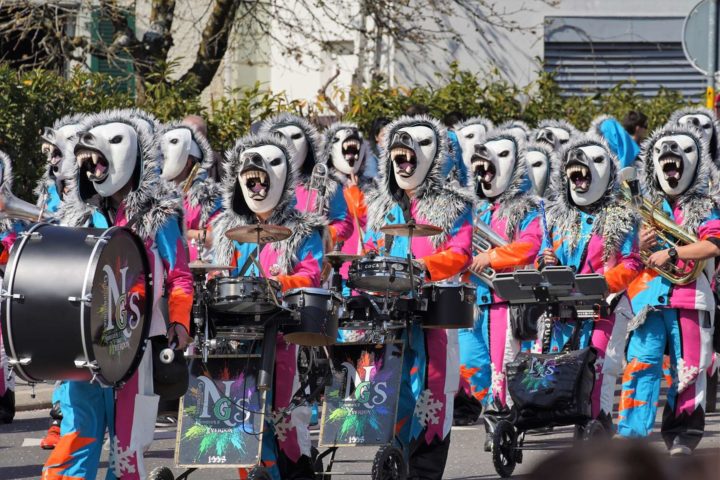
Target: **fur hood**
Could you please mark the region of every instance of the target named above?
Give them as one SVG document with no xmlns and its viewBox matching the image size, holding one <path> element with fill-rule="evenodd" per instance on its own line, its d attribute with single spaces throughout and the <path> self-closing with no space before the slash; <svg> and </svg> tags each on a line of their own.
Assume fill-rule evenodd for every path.
<svg viewBox="0 0 720 480">
<path fill-rule="evenodd" d="M 302 130 L 308 142 L 308 151 L 306 159 L 303 164 L 301 169 L 298 173 L 300 183 L 304 184 L 308 182 L 314 166 L 322 160 L 320 156 L 323 149 L 322 139 L 317 129 L 306 119 L 302 117 L 288 113 L 281 113 L 266 120 L 261 124 L 259 132 L 261 134 L 273 133 L 276 129 L 291 125 L 296 126 Z"/>
<path fill-rule="evenodd" d="M 535 130 L 536 133 L 539 129 L 548 128 L 559 128 L 565 130 L 569 132 L 571 137 L 581 133 L 577 128 L 567 121 L 562 119 L 544 119 L 539 122 Z"/>
<path fill-rule="evenodd" d="M 713 132 L 708 147 L 708 152 L 711 158 L 715 162 L 720 162 L 720 148 L 718 135 L 720 134 L 720 123 L 718 120 L 717 116 L 713 110 L 699 106 L 695 106 L 693 107 L 685 107 L 674 111 L 667 122 L 666 126 L 673 125 L 677 125 L 680 119 L 681 118 L 686 115 L 701 114 L 710 118 L 713 125 Z"/>
<path fill-rule="evenodd" d="M 245 150 L 261 145 L 272 145 L 282 150 L 289 164 L 292 150 L 282 137 L 271 134 L 248 135 L 237 141 L 234 147 L 226 152 L 224 175 L 220 187 L 223 203 L 223 210 L 212 222 L 214 232 L 225 232 L 236 227 L 258 223 L 256 216 L 241 202 L 242 196 L 238 180 L 242 154 Z M 297 173 L 290 163 L 283 193 L 267 224 L 280 225 L 291 229 L 292 233 L 289 238 L 274 244 L 274 248 L 282 253 L 279 259 L 279 266 L 282 272 L 289 272 L 293 264 L 297 262 L 296 252 L 303 240 L 315 230 L 323 228 L 328 223 L 317 214 L 299 212 L 295 207 L 295 191 L 298 181 Z M 224 235 L 215 235 L 214 246 L 217 263 L 229 265 L 233 259 L 234 243 Z"/>
<path fill-rule="evenodd" d="M 97 126 L 109 123 L 124 123 L 132 127 L 137 134 L 139 146 L 138 156 L 139 164 L 136 168 L 137 173 L 133 175 L 133 181 L 137 182 L 135 187 L 126 197 L 124 202 L 128 220 L 135 220 L 134 229 L 141 238 L 149 238 L 174 215 L 182 216 L 182 208 L 178 199 L 170 193 L 159 178 L 158 147 L 154 137 L 137 119 L 131 117 L 126 111 L 110 110 L 86 116 L 82 123 L 82 131 L 88 131 Z M 81 226 L 87 221 L 94 209 L 101 208 L 104 200 L 96 193 L 91 185 L 86 185 L 79 177 L 79 168 L 75 162 L 73 179 L 67 183 L 71 191 L 75 193 L 74 198 L 64 202 L 59 211 L 59 216 L 64 224 L 71 226 Z"/>
<path fill-rule="evenodd" d="M 495 128 L 493 122 L 489 119 L 485 117 L 479 116 L 474 116 L 463 121 L 456 125 L 453 129 L 457 132 L 466 127 L 473 125 L 481 125 L 488 131 L 489 131 Z"/>
<path fill-rule="evenodd" d="M 598 135 L 588 133 L 577 135 L 564 145 L 555 161 L 555 165 L 552 169 L 554 173 L 549 186 L 552 200 L 547 211 L 547 215 L 553 225 L 569 235 L 570 248 L 575 249 L 578 245 L 580 240 L 581 210 L 572 203 L 567 176 L 563 173 L 568 162 L 568 156 L 571 151 L 577 148 L 592 145 L 600 146 L 604 149 L 610 160 L 610 178 L 607 189 L 599 202 L 595 205 L 590 213 L 595 217 L 592 232 L 603 237 L 604 241 L 603 261 L 607 261 L 618 253 L 627 234 L 632 232 L 637 219 L 635 213 L 624 201 L 620 188 L 619 177 L 619 161 L 604 139 Z"/>
<path fill-rule="evenodd" d="M 39 206 L 46 201 L 45 197 L 51 186 L 55 184 L 54 180 L 50 178 L 50 164 L 47 160 L 41 177 L 33 192 L 36 197 L 36 204 Z M 85 116 L 84 114 L 70 114 L 55 120 L 52 126 L 53 130 L 57 130 L 63 127 L 70 125 L 80 124 Z M 74 159 L 74 152 L 67 152 L 70 153 Z M 62 153 L 65 155 L 66 151 Z"/>
<path fill-rule="evenodd" d="M 499 206 L 496 216 L 507 220 L 505 234 L 507 238 L 511 238 L 515 230 L 522 220 L 528 213 L 537 208 L 537 199 L 532 190 L 532 185 L 529 178 L 526 160 L 527 143 L 524 137 L 513 130 L 499 128 L 489 131 L 481 140 L 483 144 L 493 141 L 503 139 L 511 140 L 516 145 L 516 160 L 509 187 L 500 195 L 491 201 L 482 195 L 475 177 L 471 175 L 471 180 L 472 187 L 480 201 L 485 201 Z"/>
<path fill-rule="evenodd" d="M 645 196 L 649 198 L 652 202 L 659 203 L 666 198 L 657 179 L 652 159 L 652 152 L 655 144 L 661 137 L 671 134 L 682 134 L 693 138 L 699 150 L 699 161 L 693 182 L 688 189 L 677 199 L 683 211 L 683 220 L 681 224 L 693 231 L 705 220 L 715 206 L 719 187 L 716 181 L 710 182 L 704 179 L 717 178 L 717 173 L 709 152 L 709 144 L 696 129 L 670 123 L 665 126 L 653 132 L 643 143 L 640 157 L 642 162 L 641 170 L 639 175 Z M 710 191 L 710 183 L 713 183 L 713 192 Z"/>
<path fill-rule="evenodd" d="M 529 152 L 542 152 L 548 159 L 548 171 L 545 197 L 550 198 L 549 194 L 551 193 L 550 185 L 556 175 L 556 169 L 558 166 L 558 156 L 556 151 L 545 142 L 540 142 L 532 141 L 527 144 L 526 154 Z M 526 166 L 527 169 L 527 162 L 525 162 Z"/>
<path fill-rule="evenodd" d="M 516 120 L 509 120 L 502 123 L 497 127 L 500 129 L 508 129 L 517 128 L 521 129 L 525 132 L 526 136 L 529 136 L 532 130 L 527 123 L 523 121 L 515 119 Z"/>
<path fill-rule="evenodd" d="M 9 156 L 4 152 L 0 150 L 0 162 L 2 162 L 2 176 L 0 180 L 0 188 L 4 189 L 12 193 L 14 177 L 13 174 L 12 162 Z M 9 218 L 0 219 L 0 232 L 6 232 L 13 229 L 13 224 L 17 221 Z"/>
<path fill-rule="evenodd" d="M 404 193 L 395 183 L 392 162 L 389 153 L 389 146 L 395 133 L 403 127 L 421 125 L 431 127 L 436 134 L 438 145 L 437 152 L 425 179 L 415 192 L 418 205 L 418 214 L 429 223 L 444 229 L 442 234 L 431 237 L 432 244 L 437 247 L 443 244 L 448 238 L 448 233 L 459 216 L 465 211 L 470 209 L 473 201 L 473 195 L 469 190 L 453 187 L 442 172 L 448 159 L 448 139 L 446 129 L 435 119 L 423 115 L 412 117 L 404 116 L 388 125 L 378 164 L 378 179 L 376 187 L 369 190 L 366 195 L 368 210 L 368 229 L 376 231 L 386 223 L 386 217 L 393 207 L 402 200 Z"/>
<path fill-rule="evenodd" d="M 595 117 L 592 121 L 586 133 L 594 134 L 600 137 L 604 137 L 603 133 L 600 128 L 603 123 L 608 120 L 613 120 L 618 121 L 615 117 L 606 114 L 602 114 Z"/>
<path fill-rule="evenodd" d="M 192 207 L 201 206 L 201 223 L 203 226 L 213 212 L 214 212 L 217 200 L 220 196 L 220 190 L 219 186 L 213 179 L 209 178 L 208 170 L 214 165 L 214 152 L 210 144 L 204 136 L 198 133 L 194 127 L 183 124 L 179 122 L 174 122 L 169 124 L 165 124 L 156 134 L 156 141 L 159 146 L 163 135 L 169 131 L 184 128 L 190 131 L 192 140 L 196 142 L 200 149 L 202 157 L 198 171 L 187 193 L 187 200 Z M 182 192 L 183 184 L 177 186 L 169 182 L 165 182 L 169 190 L 174 190 L 180 193 Z"/>
</svg>

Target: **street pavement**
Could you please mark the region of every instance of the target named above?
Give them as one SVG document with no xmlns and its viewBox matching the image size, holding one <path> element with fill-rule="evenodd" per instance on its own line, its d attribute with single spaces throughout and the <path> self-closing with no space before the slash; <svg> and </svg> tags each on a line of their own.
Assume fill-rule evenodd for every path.
<svg viewBox="0 0 720 480">
<path fill-rule="evenodd" d="M 40 477 L 41 467 L 49 452 L 40 449 L 39 443 L 48 425 L 48 411 L 44 409 L 19 412 L 11 425 L 0 425 L 0 480 L 35 479 Z M 483 431 L 481 426 L 453 427 L 451 448 L 445 478 L 459 480 L 493 479 L 498 478 L 493 468 L 490 455 L 482 451 Z M 173 467 L 175 429 L 157 429 L 156 439 L 146 457 L 148 470 L 161 465 Z M 528 437 L 527 446 L 542 444 L 546 448 L 566 449 L 572 447 L 572 429 L 562 428 L 546 435 L 533 435 Z M 717 455 L 717 450 L 720 446 L 720 414 L 708 414 L 706 434 L 697 453 L 701 455 Z M 547 450 L 526 451 L 524 464 L 518 465 L 514 477 L 522 479 L 537 463 L 555 452 Z M 375 450 L 369 447 L 339 449 L 338 458 L 346 460 L 372 460 Z M 192 479 L 238 479 L 237 471 L 228 469 L 205 469 L 189 477 Z M 337 472 L 368 472 L 361 475 L 339 477 L 350 479 L 369 479 L 370 463 L 352 463 L 339 465 L 333 470 Z M 663 448 L 658 435 L 654 434 L 649 441 L 659 449 Z M 108 452 L 104 451 L 102 461 L 103 470 L 97 478 L 104 478 Z M 172 468 L 177 476 L 182 469 Z M 312 438 L 317 439 L 317 431 Z"/>
</svg>

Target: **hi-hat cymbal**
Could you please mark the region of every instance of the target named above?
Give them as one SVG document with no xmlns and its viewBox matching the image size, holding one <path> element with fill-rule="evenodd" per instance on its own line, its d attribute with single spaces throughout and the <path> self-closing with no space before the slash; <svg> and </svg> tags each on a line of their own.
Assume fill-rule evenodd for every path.
<svg viewBox="0 0 720 480">
<path fill-rule="evenodd" d="M 225 232 L 226 237 L 232 240 L 242 243 L 257 243 L 264 244 L 278 242 L 287 239 L 292 234 L 291 230 L 283 226 L 264 224 L 256 224 L 254 225 L 247 225 L 234 228 Z"/>
<path fill-rule="evenodd" d="M 391 224 L 380 227 L 380 231 L 388 235 L 401 236 L 408 237 L 412 235 L 412 237 L 427 237 L 436 235 L 442 233 L 442 228 L 433 225 L 414 223 L 407 223 L 405 224 Z"/>
<path fill-rule="evenodd" d="M 190 270 L 196 272 L 204 272 L 230 270 L 232 270 L 236 267 L 231 266 L 207 263 L 197 261 L 199 262 L 193 262 L 189 264 Z"/>
<path fill-rule="evenodd" d="M 335 251 L 325 254 L 325 258 L 330 264 L 337 265 L 341 265 L 342 263 L 349 262 L 360 259 L 364 257 L 361 255 L 351 254 L 340 252 L 336 252 Z"/>
</svg>

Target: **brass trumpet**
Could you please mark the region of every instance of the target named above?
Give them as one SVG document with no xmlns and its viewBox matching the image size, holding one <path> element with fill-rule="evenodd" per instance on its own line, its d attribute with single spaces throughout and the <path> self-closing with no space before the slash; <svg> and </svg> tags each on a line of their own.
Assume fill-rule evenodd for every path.
<svg viewBox="0 0 720 480">
<path fill-rule="evenodd" d="M 642 220 L 642 225 L 655 230 L 660 243 L 676 248 L 685 245 L 695 243 L 699 241 L 697 236 L 681 227 L 672 220 L 659 208 L 649 200 L 641 196 L 635 169 L 631 167 L 626 167 L 620 172 L 623 195 L 628 202 L 638 213 Z M 706 261 L 685 261 L 682 266 L 670 263 L 658 268 L 648 266 L 647 259 L 654 251 L 641 250 L 640 255 L 644 264 L 664 278 L 676 285 L 685 285 L 695 280 L 703 271 L 706 265 Z"/>
<path fill-rule="evenodd" d="M 182 190 L 183 194 L 187 194 L 191 187 L 200 170 L 201 162 L 197 161 L 193 166 L 188 176 L 184 182 Z"/>
<path fill-rule="evenodd" d="M 49 220 L 53 218 L 43 209 L 17 197 L 4 185 L 0 189 L 0 219 L 11 219 L 24 220 L 30 222 L 38 222 L 44 220 Z"/>
</svg>

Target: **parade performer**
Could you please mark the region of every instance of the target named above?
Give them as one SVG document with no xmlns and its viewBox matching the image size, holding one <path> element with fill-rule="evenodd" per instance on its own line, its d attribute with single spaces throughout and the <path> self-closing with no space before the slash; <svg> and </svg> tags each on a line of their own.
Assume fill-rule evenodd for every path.
<svg viewBox="0 0 720 480">
<path fill-rule="evenodd" d="M 34 191 L 37 198 L 37 205 L 53 215 L 59 209 L 67 190 L 67 181 L 73 173 L 75 160 L 74 149 L 78 138 L 77 134 L 80 130 L 83 114 L 65 116 L 55 121 L 52 127 L 46 127 L 41 135 L 42 143 L 42 151 L 47 157 L 46 168 Z M 53 449 L 57 444 L 60 438 L 60 428 L 62 417 L 60 409 L 60 399 L 66 383 L 60 382 L 53 391 L 50 426 L 45 437 L 41 440 L 40 447 L 44 449 Z"/>
<path fill-rule="evenodd" d="M 536 202 L 527 173 L 525 140 L 523 136 L 508 130 L 495 129 L 474 143 L 463 155 L 472 176 L 476 200 L 475 211 L 476 229 L 480 229 L 482 224 L 508 241 L 507 245 L 493 248 L 486 252 L 475 251 L 469 279 L 477 286 L 478 313 L 473 328 L 460 330 L 460 358 L 463 388 L 456 401 L 469 422 L 476 420 L 483 404 L 488 407 L 488 412 L 504 412 L 507 405 L 505 366 L 520 349 L 519 340 L 513 338 L 510 327 L 510 307 L 477 274 L 490 268 L 496 271 L 503 271 L 530 264 L 534 261 L 542 240 Z M 486 414 L 486 426 L 489 434 L 494 426 L 493 416 Z"/>
<path fill-rule="evenodd" d="M 374 183 L 374 179 L 369 179 L 361 176 L 361 171 L 364 166 L 361 152 L 364 142 L 357 125 L 350 123 L 334 123 L 326 129 L 322 160 L 330 169 L 330 176 L 341 186 L 343 195 L 348 208 L 348 213 L 353 221 L 353 232 L 343 244 L 341 249 L 342 253 L 355 254 L 362 253 L 362 238 L 360 234 L 365 228 L 367 220 L 367 208 L 365 202 L 365 193 Z M 342 277 L 346 280 L 350 263 L 346 263 L 341 270 Z"/>
<path fill-rule="evenodd" d="M 294 207 L 297 178 L 291 159 L 291 150 L 281 137 L 266 134 L 242 138 L 227 154 L 225 176 L 221 185 L 224 209 L 213 222 L 212 229 L 216 232 L 224 232 L 239 226 L 260 223 L 284 226 L 292 230 L 292 235 L 283 241 L 266 244 L 261 248 L 255 243 L 237 243 L 220 234 L 214 235 L 213 245 L 216 263 L 233 266 L 231 276 L 249 276 L 262 274 L 251 258 L 256 258 L 265 273 L 280 283 L 283 291 L 296 288 L 319 287 L 323 253 L 321 232 L 325 224 L 324 219 L 315 214 L 297 211 Z M 285 412 L 300 385 L 297 367 L 298 346 L 286 343 L 282 334 L 277 334 L 275 376 L 272 392 L 273 417 L 281 421 L 274 426 L 276 435 L 263 435 L 262 459 L 265 466 L 272 467 L 271 472 L 275 479 L 314 479 L 309 429 L 310 409 L 304 405 Z"/>
<path fill-rule="evenodd" d="M 437 121 L 425 116 L 401 117 L 388 126 L 379 171 L 378 187 L 367 194 L 368 216 L 367 248 L 373 250 L 385 249 L 392 256 L 405 257 L 411 252 L 425 267 L 427 280 L 438 281 L 458 276 L 470 262 L 472 234 L 471 196 L 461 190 L 453 188 L 442 173 L 448 159 L 447 132 Z M 444 470 L 450 443 L 450 429 L 453 417 L 453 398 L 458 388 L 457 335 L 455 331 L 438 329 L 424 330 L 416 322 L 404 333 L 405 353 L 396 431 L 400 442 L 409 457 L 410 471 L 409 478 L 440 479 Z M 378 229 L 384 225 L 412 222 L 440 226 L 443 233 L 433 237 L 413 238 L 410 246 L 407 237 L 385 237 Z"/>
<path fill-rule="evenodd" d="M 633 138 L 629 134 L 618 120 L 611 116 L 607 115 L 600 115 L 593 120 L 587 133 L 598 135 L 603 138 L 617 158 L 621 169 L 626 167 L 633 166 L 640 152 L 640 148 Z"/>
<path fill-rule="evenodd" d="M 525 159 L 527 166 L 529 177 L 531 181 L 534 193 L 539 197 L 545 197 L 549 192 L 548 188 L 551 180 L 553 169 L 557 164 L 555 151 L 546 142 L 534 142 L 529 144 L 528 143 Z"/>
<path fill-rule="evenodd" d="M 676 247 L 660 243 L 648 258 L 645 270 L 631 284 L 628 290 L 635 315 L 630 327 L 631 331 L 627 349 L 627 365 L 624 372 L 619 417 L 618 433 L 625 437 L 646 437 L 654 426 L 662 375 L 663 353 L 669 351 L 673 379 L 663 414 L 661 433 L 671 455 L 688 455 L 698 446 L 704 432 L 707 378 L 706 371 L 710 364 L 712 351 L 713 314 L 715 303 L 710 285 L 715 263 L 713 257 L 720 255 L 720 218 L 709 183 L 710 173 L 713 168 L 708 141 L 697 129 L 669 124 L 654 133 L 643 145 L 641 156 L 641 173 L 645 197 L 682 229 L 697 236 L 698 242 Z M 684 285 L 671 282 L 651 269 L 673 264 L 682 265 L 691 260 L 707 260 L 705 268 L 696 279 Z"/>
<path fill-rule="evenodd" d="M 182 349 L 192 340 L 188 334 L 192 295 L 192 277 L 187 265 L 186 248 L 180 226 L 180 209 L 177 201 L 166 196 L 159 178 L 158 149 L 151 134 L 135 119 L 121 111 L 105 111 L 85 118 L 75 150 L 76 169 L 68 183 L 71 193 L 58 212 L 64 225 L 100 228 L 115 226 L 129 226 L 145 241 L 154 279 L 163 280 L 154 282 L 154 304 L 150 328 L 150 336 L 167 334 L 170 343 L 177 342 L 177 348 Z M 96 478 L 104 436 L 107 429 L 110 439 L 110 458 L 107 478 L 138 479 L 145 478 L 143 452 L 152 440 L 158 397 L 152 393 L 152 365 L 150 349 L 146 349 L 138 369 L 123 386 L 115 391 L 89 382 L 67 381 L 60 403 L 63 416 L 61 428 L 63 436 L 43 468 L 43 479 L 76 478 Z M 158 299 L 164 294 L 168 297 L 169 318 L 164 318 Z"/>
<path fill-rule="evenodd" d="M 621 369 L 628 322 L 632 316 L 629 300 L 623 293 L 643 268 L 637 245 L 637 221 L 633 210 L 629 208 L 620 191 L 618 160 L 604 140 L 597 135 L 583 134 L 573 138 L 561 151 L 558 169 L 559 175 L 555 176 L 550 188 L 547 215 L 549 232 L 544 238 L 539 264 L 540 269 L 552 265 L 570 266 L 577 274 L 596 273 L 604 275 L 611 294 L 615 294 L 606 307 L 601 308 L 599 317 L 582 321 L 579 349 L 589 345 L 595 347 L 597 354 L 595 383 L 591 398 L 593 418 L 600 421 L 607 432 L 612 432 L 613 426 L 612 420 L 613 404 L 617 376 Z M 561 351 L 569 340 L 576 325 L 572 322 L 553 322 L 549 354 Z M 539 333 L 536 352 L 541 352 L 543 334 Z"/>
<path fill-rule="evenodd" d="M 171 124 L 164 127 L 157 135 L 163 157 L 161 179 L 172 183 L 182 199 L 184 214 L 184 229 L 189 248 L 189 258 L 192 263 L 200 258 L 198 252 L 206 252 L 201 260 L 209 260 L 213 256 L 205 249 L 211 245 L 207 234 L 207 228 L 210 222 L 221 210 L 221 197 L 218 185 L 208 177 L 208 170 L 213 167 L 214 158 L 212 148 L 206 139 L 189 126 L 181 124 Z"/>
<path fill-rule="evenodd" d="M 720 127 L 717 116 L 713 110 L 696 106 L 694 107 L 687 107 L 676 110 L 670 117 L 667 123 L 668 126 L 675 124 L 689 128 L 692 127 L 697 128 L 702 134 L 703 139 L 708 143 L 708 152 L 712 160 L 716 166 L 720 166 L 720 148 L 718 134 Z"/>
<path fill-rule="evenodd" d="M 537 142 L 544 142 L 552 146 L 555 151 L 559 151 L 562 146 L 568 142 L 571 138 L 580 132 L 571 124 L 565 120 L 549 119 L 541 120 L 535 130 L 530 137 Z"/>
<path fill-rule="evenodd" d="M 0 333 L 0 424 L 7 424 L 13 421 L 15 414 L 15 386 L 14 375 L 10 375 L 8 360 L 3 343 L 2 330 Z M 9 257 L 9 251 L 18 235 L 26 226 L 25 222 L 3 217 L 0 221 L 0 267 L 4 270 Z M 5 194 L 12 192 L 13 177 L 11 160 L 8 155 L 0 150 L 0 197 L 3 201 L 2 209 L 4 210 Z"/>
<path fill-rule="evenodd" d="M 333 179 L 328 176 L 327 181 L 312 182 L 312 174 L 316 164 L 322 161 L 321 154 L 323 149 L 322 140 L 316 129 L 304 118 L 289 114 L 283 113 L 265 121 L 259 130 L 263 133 L 280 133 L 294 149 L 291 162 L 294 168 L 298 173 L 298 181 L 296 189 L 296 207 L 301 211 L 310 211 L 326 216 L 329 224 L 327 229 L 330 239 L 330 246 L 334 246 L 338 242 L 345 242 L 353 232 L 353 221 L 340 185 Z M 317 188 L 323 189 L 325 194 L 324 205 L 316 205 L 318 193 Z"/>
</svg>

